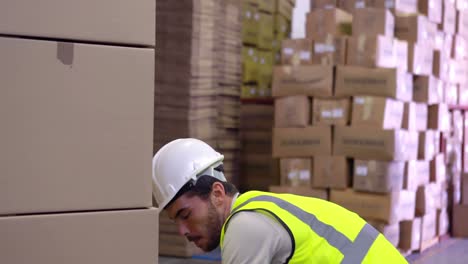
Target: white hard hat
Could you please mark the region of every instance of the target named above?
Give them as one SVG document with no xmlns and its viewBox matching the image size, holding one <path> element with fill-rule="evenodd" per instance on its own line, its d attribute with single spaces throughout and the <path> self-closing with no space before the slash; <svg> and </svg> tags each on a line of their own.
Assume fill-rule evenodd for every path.
<svg viewBox="0 0 468 264">
<path fill-rule="evenodd" d="M 213 170 L 222 163 L 224 156 L 217 152 L 207 144 L 201 140 L 190 138 L 185 138 L 172 141 L 163 146 L 153 157 L 153 195 L 161 210 L 171 201 L 182 187 L 187 183 L 192 180 L 196 182 L 197 176 L 208 175 L 216 178 L 222 181 L 226 181 L 222 172 Z"/>
</svg>

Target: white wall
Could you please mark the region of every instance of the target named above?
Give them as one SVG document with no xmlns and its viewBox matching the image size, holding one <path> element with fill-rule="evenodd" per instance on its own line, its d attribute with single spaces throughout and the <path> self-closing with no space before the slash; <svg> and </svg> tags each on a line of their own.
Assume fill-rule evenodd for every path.
<svg viewBox="0 0 468 264">
<path fill-rule="evenodd" d="M 305 36 L 306 13 L 309 12 L 310 8 L 310 0 L 296 0 L 296 6 L 294 10 L 293 9 L 292 30 L 291 36 L 294 40 L 294 38 L 304 38 Z"/>
</svg>

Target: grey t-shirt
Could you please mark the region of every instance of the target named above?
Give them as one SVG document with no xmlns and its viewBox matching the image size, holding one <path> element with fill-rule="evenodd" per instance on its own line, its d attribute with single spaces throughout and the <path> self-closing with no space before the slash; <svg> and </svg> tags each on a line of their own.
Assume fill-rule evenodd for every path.
<svg viewBox="0 0 468 264">
<path fill-rule="evenodd" d="M 258 264 L 277 263 L 285 263 L 291 252 L 292 246 L 291 239 L 284 227 L 272 217 L 258 212 L 248 211 L 244 211 L 236 214 L 231 218 L 224 237 L 224 244 L 222 254 L 222 264 L 249 264 L 254 263 Z M 236 196 L 232 201 L 235 202 Z"/>
</svg>

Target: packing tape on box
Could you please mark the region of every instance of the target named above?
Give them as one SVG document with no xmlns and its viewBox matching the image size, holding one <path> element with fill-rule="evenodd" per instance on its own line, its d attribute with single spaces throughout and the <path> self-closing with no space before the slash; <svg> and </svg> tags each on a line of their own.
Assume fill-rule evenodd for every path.
<svg viewBox="0 0 468 264">
<path fill-rule="evenodd" d="M 65 65 L 69 65 L 70 67 L 73 63 L 74 59 L 74 44 L 72 43 L 62 42 L 58 42 L 57 45 L 57 59 Z"/>
</svg>

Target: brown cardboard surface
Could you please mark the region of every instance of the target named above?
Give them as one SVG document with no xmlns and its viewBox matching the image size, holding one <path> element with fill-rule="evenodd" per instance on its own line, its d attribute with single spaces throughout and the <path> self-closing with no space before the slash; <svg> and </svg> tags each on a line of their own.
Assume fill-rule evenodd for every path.
<svg viewBox="0 0 468 264">
<path fill-rule="evenodd" d="M 445 81 L 449 80 L 449 63 L 448 63 L 450 56 L 450 50 L 446 52 L 444 47 L 444 51 L 434 51 L 433 58 L 433 67 L 432 74 L 439 79 Z"/>
<path fill-rule="evenodd" d="M 389 10 L 377 8 L 362 8 L 360 9 L 356 9 L 353 15 L 353 35 L 356 36 L 365 35 L 372 36 L 381 34 L 390 37 L 394 37 L 395 19 Z"/>
<path fill-rule="evenodd" d="M 421 231 L 422 223 L 421 218 L 417 217 L 417 218 L 400 222 L 400 240 L 398 248 L 399 248 L 405 251 L 415 250 L 419 249 L 421 242 Z"/>
<path fill-rule="evenodd" d="M 404 189 L 412 191 L 416 191 L 420 186 L 424 186 L 429 183 L 429 177 L 430 173 L 429 166 L 429 162 L 425 161 L 419 161 L 413 160 L 405 163 Z"/>
<path fill-rule="evenodd" d="M 457 237 L 461 237 L 468 238 L 468 225 L 466 224 L 468 220 L 468 205 L 454 205 L 453 212 L 452 228 L 452 232 L 453 236 Z"/>
<path fill-rule="evenodd" d="M 429 38 L 428 25 L 428 21 L 426 17 L 421 15 L 417 16 L 418 15 L 413 15 L 409 16 L 395 16 L 395 37 L 399 39 L 407 41 L 410 43 L 424 43 L 431 40 Z"/>
<path fill-rule="evenodd" d="M 7 184 L 0 184 L 0 215 L 8 214 L 134 208 L 151 206 L 151 162 L 153 138 L 154 92 L 154 50 L 109 46 L 7 38 L 0 38 L 0 54 L 3 59 L 0 63 L 2 86 L 0 93 L 0 119 L 3 127 L 0 144 L 5 150 L 0 157 L 0 174 Z"/>
<path fill-rule="evenodd" d="M 280 161 L 280 169 L 281 185 L 289 186 L 293 187 L 302 186 L 311 186 L 311 180 L 313 176 L 312 158 L 281 158 Z"/>
<path fill-rule="evenodd" d="M 315 96 L 333 96 L 333 66 L 310 65 L 300 65 L 298 66 L 278 66 L 274 67 L 272 90 L 273 96 L 304 95 Z"/>
<path fill-rule="evenodd" d="M 331 8 L 329 9 L 317 9 L 313 10 L 307 14 L 306 19 L 306 37 L 311 38 L 322 38 L 329 34 L 337 36 L 346 35 L 351 35 L 351 26 L 353 19 L 352 15 L 340 9 L 336 8 Z"/>
<path fill-rule="evenodd" d="M 415 206 L 416 211 L 415 212 L 416 216 L 423 216 L 430 212 L 434 211 L 437 209 L 436 204 L 436 197 L 433 192 L 433 188 L 428 186 L 432 185 L 431 184 L 428 184 L 418 187 L 416 194 L 416 208 Z"/>
<path fill-rule="evenodd" d="M 428 161 L 433 159 L 434 158 L 436 154 L 435 141 L 435 134 L 436 132 L 432 130 L 427 130 L 427 131 L 419 133 L 419 142 L 418 159 L 420 160 L 424 160 Z"/>
<path fill-rule="evenodd" d="M 328 191 L 325 189 L 316 189 L 308 187 L 302 187 L 296 186 L 298 187 L 282 186 L 270 186 L 268 191 L 275 193 L 287 193 L 304 196 L 311 197 L 320 198 L 318 199 L 328 200 Z"/>
<path fill-rule="evenodd" d="M 388 98 L 373 96 L 355 96 L 353 100 L 351 126 L 370 126 L 381 129 L 398 129 L 402 128 L 403 112 L 403 102 L 402 102 Z"/>
<path fill-rule="evenodd" d="M 0 218 L 0 253 L 3 263 L 15 264 L 30 263 L 45 263 L 55 264 L 67 262 L 71 264 L 94 263 L 114 263 L 118 264 L 137 263 L 157 263 L 158 257 L 158 213 L 156 209 L 147 209 L 143 210 L 115 211 L 85 213 L 53 214 L 4 217 Z"/>
<path fill-rule="evenodd" d="M 3 1 L 0 5 L 0 33 L 10 35 L 26 36 L 99 42 L 116 43 L 134 45 L 155 46 L 156 2 L 151 0 L 125 1 L 116 2 L 111 0 L 96 2 L 91 0 L 77 1 L 43 0 L 45 1 L 10 0 L 12 1 Z"/>
<path fill-rule="evenodd" d="M 389 225 L 384 223 L 384 222 L 372 220 L 368 220 L 367 222 L 385 236 L 385 237 L 390 243 L 396 247 L 398 246 L 400 234 L 400 224 L 398 223 L 393 224 Z"/>
<path fill-rule="evenodd" d="M 410 220 L 414 218 L 414 205 L 415 193 L 408 191 L 393 192 L 385 195 L 379 194 L 364 193 L 358 192 L 349 189 L 344 191 L 338 190 L 331 190 L 330 197 L 330 201 L 340 205 L 356 213 L 362 217 L 368 219 L 380 220 L 386 223 L 393 224 L 405 220 Z"/>
<path fill-rule="evenodd" d="M 346 61 L 347 49 L 347 41 L 348 37 L 344 36 L 335 36 L 328 34 L 324 37 L 314 38 L 314 42 L 313 55 L 312 60 L 313 64 L 330 65 L 345 65 Z"/>
<path fill-rule="evenodd" d="M 310 124 L 310 99 L 306 96 L 289 96 L 285 97 L 275 98 L 275 127 L 304 127 Z"/>
<path fill-rule="evenodd" d="M 404 104 L 404 113 L 403 117 L 402 128 L 411 131 L 425 131 L 427 128 L 428 109 L 427 105 L 410 102 Z"/>
<path fill-rule="evenodd" d="M 313 160 L 314 164 L 313 167 L 314 171 L 312 179 L 312 186 L 318 188 L 326 188 L 341 189 L 345 189 L 350 186 L 351 174 L 351 165 L 349 160 L 344 157 L 340 156 L 314 156 Z"/>
<path fill-rule="evenodd" d="M 450 117 L 448 107 L 446 104 L 439 104 L 435 105 L 431 105 L 429 106 L 428 117 L 428 128 L 431 129 L 444 132 L 449 130 L 450 128 Z"/>
<path fill-rule="evenodd" d="M 399 130 L 381 130 L 369 129 L 369 127 L 348 127 L 336 126 L 334 133 L 334 145 L 333 154 L 367 160 L 372 160 L 393 161 L 391 160 L 402 161 L 417 158 L 418 144 L 418 137 L 417 132 L 410 132 Z"/>
<path fill-rule="evenodd" d="M 274 128 L 273 133 L 273 157 L 277 157 L 281 158 L 286 157 L 309 157 L 317 155 L 331 155 L 331 137 L 332 139 L 331 127 L 307 127 L 305 128 Z"/>
<path fill-rule="evenodd" d="M 281 64 L 285 65 L 310 64 L 312 63 L 312 54 L 314 45 L 314 41 L 311 39 L 286 39 L 282 41 L 281 58 Z"/>
<path fill-rule="evenodd" d="M 370 67 L 395 68 L 397 65 L 396 56 L 394 48 L 394 42 L 393 38 L 382 35 L 369 36 L 363 35 L 357 35 L 359 36 L 350 37 L 348 40 L 347 65 L 355 66 Z"/>
<path fill-rule="evenodd" d="M 433 49 L 430 43 L 409 43 L 408 48 L 408 71 L 412 73 L 417 75 L 430 76 L 433 71 Z"/>
<path fill-rule="evenodd" d="M 319 9 L 332 8 L 337 6 L 338 5 L 338 1 L 336 0 L 311 0 L 310 3 L 310 8 L 311 10 L 315 9 Z"/>
<path fill-rule="evenodd" d="M 314 126 L 325 125 L 327 126 L 332 125 L 346 125 L 349 123 L 351 110 L 350 101 L 349 99 L 327 99 L 313 98 L 312 109 L 312 123 Z"/>
<path fill-rule="evenodd" d="M 429 20 L 435 23 L 441 23 L 442 21 L 442 0 L 419 0 L 418 3 L 418 12 L 427 16 Z"/>
<path fill-rule="evenodd" d="M 407 0 L 403 1 L 397 0 L 366 0 L 366 6 L 370 7 L 381 8 L 389 8 L 393 13 L 412 14 L 417 12 L 417 0 Z"/>
<path fill-rule="evenodd" d="M 392 162 L 372 161 L 354 160 L 353 187 L 353 189 L 360 191 L 365 191 L 381 193 L 386 193 L 394 191 L 398 191 L 403 189 L 403 183 L 405 168 L 405 162 Z"/>
<path fill-rule="evenodd" d="M 370 95 L 395 98 L 404 101 L 411 101 L 413 95 L 412 78 L 407 73 L 399 71 L 395 69 L 375 69 L 351 66 L 338 66 L 336 74 L 335 93 L 336 96 Z"/>
<path fill-rule="evenodd" d="M 435 104 L 443 102 L 443 84 L 440 80 L 433 76 L 415 76 L 414 81 L 413 100 L 416 102 L 431 104 Z"/>
</svg>

